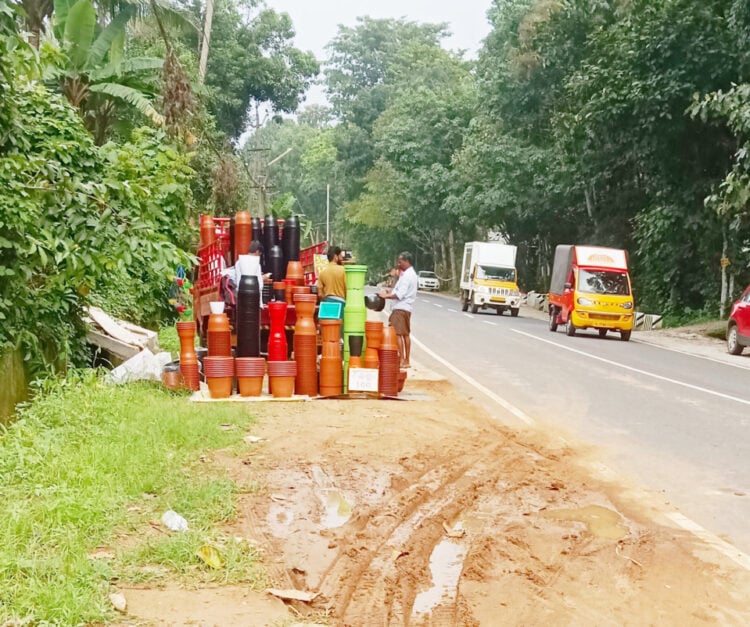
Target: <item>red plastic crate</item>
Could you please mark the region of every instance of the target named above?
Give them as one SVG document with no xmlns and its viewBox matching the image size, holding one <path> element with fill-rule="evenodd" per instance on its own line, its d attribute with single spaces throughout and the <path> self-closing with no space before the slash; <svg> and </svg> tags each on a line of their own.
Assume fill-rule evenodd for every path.
<svg viewBox="0 0 750 627">
<path fill-rule="evenodd" d="M 214 218 L 216 238 L 213 243 L 199 248 L 197 254 L 199 262 L 195 286 L 198 290 L 218 286 L 221 272 L 227 264 L 227 257 L 231 247 L 229 226 L 230 218 Z"/>
<path fill-rule="evenodd" d="M 309 267 L 314 265 L 314 255 L 319 254 L 324 254 L 327 250 L 327 242 L 324 241 L 300 250 L 300 258 L 299 260 L 303 267 Z"/>
</svg>

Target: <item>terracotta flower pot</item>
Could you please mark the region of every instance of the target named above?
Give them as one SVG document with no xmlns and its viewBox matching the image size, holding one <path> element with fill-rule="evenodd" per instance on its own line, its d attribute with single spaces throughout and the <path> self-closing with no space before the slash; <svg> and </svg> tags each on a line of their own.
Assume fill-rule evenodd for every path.
<svg viewBox="0 0 750 627">
<path fill-rule="evenodd" d="M 396 333 L 394 327 L 388 326 L 383 328 L 381 343 L 379 348 L 382 350 L 394 350 L 398 351 L 398 342 Z"/>
<path fill-rule="evenodd" d="M 206 380 L 211 398 L 227 398 L 232 395 L 233 383 L 233 376 L 225 376 L 223 377 L 207 377 Z"/>
<path fill-rule="evenodd" d="M 295 376 L 276 376 L 271 378 L 272 384 L 272 395 L 276 398 L 288 398 L 293 397 L 295 381 Z"/>
<path fill-rule="evenodd" d="M 238 376 L 238 386 L 240 395 L 244 397 L 256 397 L 261 395 L 263 387 L 264 375 L 256 376 Z"/>
</svg>

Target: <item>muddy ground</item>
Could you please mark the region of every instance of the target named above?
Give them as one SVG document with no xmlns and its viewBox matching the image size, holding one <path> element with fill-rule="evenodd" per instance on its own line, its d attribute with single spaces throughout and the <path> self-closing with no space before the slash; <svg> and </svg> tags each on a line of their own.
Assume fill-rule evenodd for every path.
<svg viewBox="0 0 750 627">
<path fill-rule="evenodd" d="M 614 483 L 598 479 L 596 454 L 550 432 L 515 431 L 503 426 L 501 415 L 491 415 L 459 396 L 450 384 L 417 365 L 406 382 L 404 401 L 340 400 L 239 405 L 237 410 L 258 412 L 260 419 L 251 434 L 263 439 L 247 445 L 240 457 L 219 451 L 213 456 L 238 483 L 258 482 L 263 489 L 240 497 L 238 518 L 224 531 L 261 545 L 273 587 L 311 592 L 313 601 L 285 603 L 264 592 L 236 586 L 187 590 L 174 583 L 148 589 L 123 588 L 129 611 L 126 625 L 291 625 L 296 623 L 338 625 L 448 625 L 562 624 L 621 625 L 750 624 L 750 573 L 692 535 L 671 525 L 666 517 L 671 511 L 661 498 L 624 482 Z"/>
</svg>

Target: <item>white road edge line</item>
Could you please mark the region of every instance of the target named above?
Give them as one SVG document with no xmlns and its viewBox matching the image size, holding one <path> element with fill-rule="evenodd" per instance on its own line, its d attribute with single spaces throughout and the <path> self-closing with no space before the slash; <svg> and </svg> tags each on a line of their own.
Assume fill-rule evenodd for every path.
<svg viewBox="0 0 750 627">
<path fill-rule="evenodd" d="M 685 516 L 678 512 L 666 513 L 667 518 L 679 527 L 699 538 L 719 552 L 745 569 L 750 571 L 750 555 L 746 554 Z M 524 412 L 496 394 L 431 350 L 412 335 L 412 342 L 431 357 L 437 361 L 498 404 L 524 423 L 535 428 L 538 424 Z M 517 330 L 511 329 L 516 332 L 564 348 L 568 348 L 552 342 Z M 610 363 L 615 363 L 608 360 L 584 353 L 575 349 L 567 349 L 572 351 Z M 612 471 L 605 466 L 606 474 L 612 476 Z M 639 372 L 643 372 L 633 368 L 625 367 Z"/>
<path fill-rule="evenodd" d="M 457 313 L 457 310 L 449 308 L 448 307 L 448 311 L 453 313 Z"/>
<path fill-rule="evenodd" d="M 471 314 L 465 313 L 463 315 L 468 318 L 472 319 L 475 317 Z"/>
<path fill-rule="evenodd" d="M 493 326 L 497 326 L 497 323 L 492 322 L 490 321 L 482 320 L 483 323 L 486 324 Z"/>
<path fill-rule="evenodd" d="M 711 546 L 716 550 L 747 570 L 750 570 L 750 555 L 746 554 L 696 523 L 679 512 L 674 512 L 666 515 L 670 520 L 679 527 L 691 533 Z"/>
<path fill-rule="evenodd" d="M 631 338 L 631 341 L 641 344 L 647 345 L 665 350 L 674 352 L 696 358 L 703 359 L 717 363 L 745 370 L 750 369 L 750 366 L 738 363 L 733 363 L 714 358 L 707 355 L 704 355 L 666 346 L 653 342 L 639 338 Z"/>
<path fill-rule="evenodd" d="M 538 341 L 553 345 L 558 348 L 565 350 L 623 369 L 690 389 L 746 405 L 750 405 L 750 400 L 744 399 L 712 390 L 653 373 L 648 371 L 629 366 L 576 349 L 551 341 L 517 329 L 511 329 L 511 331 Z"/>
<path fill-rule="evenodd" d="M 433 302 L 432 304 L 437 307 L 442 308 L 443 306 L 441 304 L 435 303 Z"/>
<path fill-rule="evenodd" d="M 523 411 L 501 397 L 468 375 L 434 352 L 412 335 L 410 340 L 423 351 L 437 361 L 482 393 L 527 425 L 533 427 L 537 426 L 535 420 L 523 412 Z"/>
</svg>

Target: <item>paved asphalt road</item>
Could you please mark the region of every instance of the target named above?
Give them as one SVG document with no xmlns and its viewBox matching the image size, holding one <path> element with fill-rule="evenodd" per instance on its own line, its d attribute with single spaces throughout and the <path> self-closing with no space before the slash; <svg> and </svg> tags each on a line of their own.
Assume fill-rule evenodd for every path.
<svg viewBox="0 0 750 627">
<path fill-rule="evenodd" d="M 682 353 L 637 341 L 637 332 L 629 343 L 620 341 L 617 333 L 601 340 L 594 331 L 584 331 L 571 338 L 561 329 L 553 335 L 540 317 L 498 315 L 488 310 L 475 315 L 461 312 L 457 299 L 420 292 L 412 320 L 413 337 L 429 350 L 413 347 L 415 359 L 454 381 L 501 420 L 517 428 L 525 423 L 464 381 L 428 353 L 434 353 L 524 413 L 537 426 L 551 430 L 579 444 L 594 444 L 602 462 L 621 476 L 663 496 L 664 501 L 701 526 L 728 541 L 745 553 L 750 553 L 750 382 L 750 368 Z"/>
</svg>

